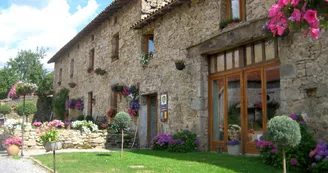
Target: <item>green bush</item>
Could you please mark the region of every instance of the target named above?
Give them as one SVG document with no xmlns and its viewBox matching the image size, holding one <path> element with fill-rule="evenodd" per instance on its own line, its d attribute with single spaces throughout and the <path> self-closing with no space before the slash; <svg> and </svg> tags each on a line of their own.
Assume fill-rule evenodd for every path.
<svg viewBox="0 0 328 173">
<path fill-rule="evenodd" d="M 82 121 L 83 119 L 84 121 L 84 115 L 79 115 L 76 120 Z"/>
<path fill-rule="evenodd" d="M 94 122 L 94 120 L 92 116 L 93 115 L 89 115 L 85 117 L 86 122 L 87 121 L 91 121 Z"/>
<path fill-rule="evenodd" d="M 64 114 L 66 110 L 66 101 L 68 96 L 69 90 L 65 88 L 64 88 L 59 91 L 59 92 L 54 95 L 53 100 L 53 105 L 54 109 L 57 119 L 64 120 Z"/>
<path fill-rule="evenodd" d="M 316 142 L 313 136 L 310 132 L 301 115 L 292 114 L 292 115 L 288 116 L 293 119 L 295 122 L 299 123 L 301 135 L 301 140 L 298 146 L 290 149 L 286 151 L 286 155 L 287 167 L 289 170 L 293 170 L 300 173 L 305 172 L 309 172 L 309 167 L 312 163 L 310 158 L 308 156 L 309 152 L 316 146 Z M 266 133 L 261 137 L 261 141 L 258 140 L 256 144 L 260 152 L 260 155 L 264 163 L 271 165 L 275 167 L 282 168 L 283 157 L 282 156 L 282 151 L 277 144 L 272 142 Z"/>
<path fill-rule="evenodd" d="M 181 152 L 185 153 L 186 152 L 190 152 L 199 150 L 199 142 L 195 133 L 191 132 L 188 130 L 183 130 L 173 135 L 173 141 L 171 141 L 169 142 L 168 151 L 175 152 Z"/>
<path fill-rule="evenodd" d="M 124 129 L 125 128 L 130 124 L 131 120 L 131 118 L 129 114 L 125 112 L 121 112 L 117 113 L 114 119 L 115 123 L 120 129 Z"/>
<path fill-rule="evenodd" d="M 36 105 L 34 103 L 30 102 L 25 102 L 25 111 L 24 113 L 26 116 L 31 115 L 36 113 L 37 109 Z M 21 116 L 23 115 L 23 103 L 22 103 L 18 104 L 18 105 L 16 109 L 17 114 Z"/>
<path fill-rule="evenodd" d="M 9 114 L 11 111 L 11 107 L 8 105 L 0 105 L 0 114 Z"/>
</svg>

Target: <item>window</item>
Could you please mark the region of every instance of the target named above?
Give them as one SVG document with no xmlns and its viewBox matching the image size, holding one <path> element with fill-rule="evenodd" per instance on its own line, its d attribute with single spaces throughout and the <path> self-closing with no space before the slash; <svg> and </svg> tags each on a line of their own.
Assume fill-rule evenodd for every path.
<svg viewBox="0 0 328 173">
<path fill-rule="evenodd" d="M 81 48 L 80 47 L 79 43 L 77 46 L 77 49 Z"/>
<path fill-rule="evenodd" d="M 60 86 L 61 85 L 62 77 L 62 68 L 60 68 L 59 73 L 58 85 Z"/>
<path fill-rule="evenodd" d="M 114 35 L 112 41 L 112 60 L 117 60 L 119 57 L 119 35 L 118 33 Z"/>
<path fill-rule="evenodd" d="M 150 34 L 146 36 L 146 45 L 145 52 L 146 52 L 150 55 L 152 55 L 154 52 L 154 35 L 152 34 Z"/>
<path fill-rule="evenodd" d="M 233 18 L 238 18 L 242 20 L 246 19 L 245 18 L 244 10 L 245 8 L 245 1 L 243 0 L 227 0 L 227 17 L 228 19 Z"/>
<path fill-rule="evenodd" d="M 70 78 L 73 78 L 74 74 L 74 59 L 71 59 L 70 66 Z"/>
<path fill-rule="evenodd" d="M 95 54 L 95 50 L 93 49 L 91 49 L 89 55 L 89 69 L 93 70 L 94 68 L 94 64 Z"/>
<path fill-rule="evenodd" d="M 93 97 L 93 92 L 89 92 L 88 95 L 88 113 L 87 111 L 88 115 L 92 115 L 93 109 L 93 105 L 95 102 L 94 95 Z"/>
<path fill-rule="evenodd" d="M 94 35 L 92 33 L 91 38 L 91 40 L 94 41 Z"/>
</svg>

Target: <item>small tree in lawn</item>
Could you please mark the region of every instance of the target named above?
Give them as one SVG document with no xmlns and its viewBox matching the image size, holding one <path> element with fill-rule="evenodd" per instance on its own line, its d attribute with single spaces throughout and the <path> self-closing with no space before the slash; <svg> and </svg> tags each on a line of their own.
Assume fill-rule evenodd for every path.
<svg viewBox="0 0 328 173">
<path fill-rule="evenodd" d="M 123 150 L 124 138 L 124 128 L 128 128 L 127 127 L 130 123 L 131 122 L 131 118 L 129 114 L 125 112 L 120 112 L 118 113 L 117 113 L 114 119 L 116 125 L 121 129 L 122 135 L 121 152 L 121 153 L 120 157 L 122 158 L 123 154 Z"/>
<path fill-rule="evenodd" d="M 267 133 L 269 140 L 278 145 L 278 147 L 282 149 L 283 159 L 283 167 L 284 173 L 286 173 L 286 161 L 285 154 L 288 149 L 296 147 L 300 143 L 301 139 L 301 135 L 300 128 L 299 124 L 288 116 L 276 116 L 269 121 L 267 127 Z"/>
</svg>

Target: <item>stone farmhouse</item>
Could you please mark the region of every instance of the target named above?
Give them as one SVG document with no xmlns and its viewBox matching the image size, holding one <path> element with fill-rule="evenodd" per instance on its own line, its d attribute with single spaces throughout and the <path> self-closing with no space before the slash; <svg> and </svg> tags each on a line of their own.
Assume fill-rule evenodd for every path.
<svg viewBox="0 0 328 173">
<path fill-rule="evenodd" d="M 62 88 L 70 88 L 69 98 L 82 98 L 85 104 L 84 115 L 100 116 L 105 115 L 108 110 L 127 111 L 130 103 L 123 97 L 112 92 L 111 86 L 118 83 L 127 86 L 138 85 L 140 108 L 137 116 L 132 119 L 139 122 L 137 128 L 140 147 L 149 147 L 151 139 L 158 133 L 173 133 L 186 129 L 197 133 L 202 150 L 217 150 L 218 146 L 225 147 L 225 141 L 237 139 L 242 141 L 241 151 L 245 153 L 256 153 L 255 141 L 265 130 L 267 121 L 275 115 L 280 114 L 301 113 L 315 134 L 316 138 L 328 140 L 327 130 L 328 126 L 328 49 L 328 33 L 323 31 L 318 39 L 307 38 L 300 33 L 292 33 L 281 39 L 272 38 L 262 31 L 262 26 L 267 21 L 268 11 L 275 0 L 260 1 L 256 0 L 115 0 L 80 32 L 51 58 L 48 63 L 55 63 L 55 78 L 54 87 L 57 92 Z M 229 18 L 240 18 L 240 22 L 220 28 L 220 22 Z M 184 70 L 176 70 L 175 60 L 185 60 Z M 140 60 L 143 55 L 151 53 L 148 64 L 141 64 Z M 103 75 L 96 75 L 91 69 L 101 68 L 107 72 Z M 69 83 L 75 83 L 75 87 L 69 87 Z"/>
</svg>

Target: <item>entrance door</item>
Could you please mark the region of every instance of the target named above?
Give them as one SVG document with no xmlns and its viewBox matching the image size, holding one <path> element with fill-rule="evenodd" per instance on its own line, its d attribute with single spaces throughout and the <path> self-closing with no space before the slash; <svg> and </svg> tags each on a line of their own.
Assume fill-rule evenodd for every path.
<svg viewBox="0 0 328 173">
<path fill-rule="evenodd" d="M 211 150 L 216 150 L 216 147 L 220 146 L 225 148 L 225 142 L 233 140 L 237 140 L 241 141 L 241 152 L 246 153 L 259 153 L 255 146 L 255 142 L 263 133 L 266 129 L 266 122 L 275 115 L 275 111 L 279 108 L 280 92 L 280 74 L 277 64 L 271 64 L 254 67 L 241 69 L 228 73 L 209 78 L 209 89 L 210 93 L 209 97 L 210 105 L 209 111 L 210 115 L 210 122 L 209 120 L 210 132 Z"/>
<path fill-rule="evenodd" d="M 148 136 L 147 134 L 148 140 L 148 144 L 150 147 L 150 143 L 153 138 L 157 135 L 157 124 L 158 114 L 157 116 L 158 108 L 157 99 L 157 95 L 149 95 L 147 99 L 148 119 L 147 117 L 148 121 Z"/>
</svg>

